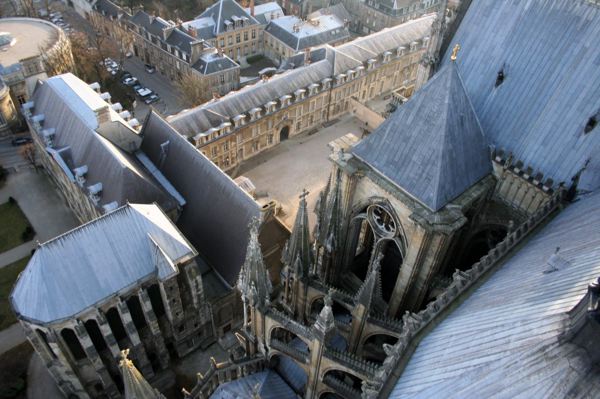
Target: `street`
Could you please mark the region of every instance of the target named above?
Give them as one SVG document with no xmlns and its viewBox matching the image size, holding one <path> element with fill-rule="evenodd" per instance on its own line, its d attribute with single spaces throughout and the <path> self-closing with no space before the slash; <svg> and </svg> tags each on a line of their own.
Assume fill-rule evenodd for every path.
<svg viewBox="0 0 600 399">
<path fill-rule="evenodd" d="M 138 58 L 134 56 L 124 61 L 123 69 L 127 71 L 137 78 L 142 86 L 146 87 L 158 94 L 161 100 L 151 105 L 154 108 L 164 116 L 175 114 L 182 110 L 183 106 L 179 102 L 178 92 L 168 77 L 162 75 L 158 71 L 150 74 L 145 71 L 144 63 Z M 138 98 L 136 98 L 136 106 L 134 110 L 134 115 L 141 123 L 151 108 Z"/>
</svg>

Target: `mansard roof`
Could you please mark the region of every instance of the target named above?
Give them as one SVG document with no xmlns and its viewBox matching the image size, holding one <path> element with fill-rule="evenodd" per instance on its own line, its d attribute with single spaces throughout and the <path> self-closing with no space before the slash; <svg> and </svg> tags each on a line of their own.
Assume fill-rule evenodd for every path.
<svg viewBox="0 0 600 399">
<path fill-rule="evenodd" d="M 193 65 L 192 67 L 199 72 L 206 75 L 230 69 L 239 68 L 239 65 L 230 58 L 225 55 L 219 55 L 217 49 L 211 50 L 205 50 L 203 54 L 199 58 Z"/>
<path fill-rule="evenodd" d="M 34 106 L 31 112 L 35 115 L 44 114 L 43 129 L 54 129 L 53 145 L 47 149 L 70 180 L 75 182 L 74 169 L 86 166 L 84 188 L 101 182 L 102 192 L 98 203 L 99 207 L 116 202 L 120 207 L 127 202 L 146 203 L 156 202 L 168 212 L 176 206 L 175 201 L 139 161 L 134 153 L 139 147 L 141 138 L 100 96 L 85 83 L 71 73 L 52 77 L 38 84 L 32 98 Z M 100 123 L 97 115 L 106 111 L 108 120 Z"/>
<path fill-rule="evenodd" d="M 268 24 L 272 20 L 281 17 L 285 15 L 280 5 L 274 1 L 255 5 L 254 10 L 254 16 L 260 23 L 264 25 Z M 248 14 L 252 13 L 250 8 L 245 8 L 245 10 Z"/>
<path fill-rule="evenodd" d="M 229 20 L 230 21 L 234 18 L 244 18 L 247 20 L 245 24 L 256 25 L 260 24 L 256 19 L 246 12 L 246 10 L 233 0 L 220 0 L 209 7 L 201 14 L 196 18 L 211 18 L 214 22 L 214 27 L 212 34 L 216 36 L 226 31 L 226 26 L 225 21 Z"/>
<path fill-rule="evenodd" d="M 197 255 L 195 250 L 157 205 L 129 204 L 38 246 L 26 269 L 20 274 L 10 298 L 13 307 L 18 316 L 38 324 L 52 322 L 70 318 L 146 278 L 159 277 L 159 267 L 156 263 L 156 247 L 161 249 L 161 255 L 174 264 L 185 261 Z"/>
<path fill-rule="evenodd" d="M 252 85 L 247 85 L 239 90 L 222 97 L 217 101 L 212 101 L 170 117 L 169 122 L 181 133 L 189 137 L 205 132 L 213 127 L 217 127 L 224 122 L 230 122 L 235 116 L 246 113 L 256 107 L 261 107 L 270 101 L 277 101 L 281 96 L 293 93 L 299 89 L 304 89 L 313 83 L 320 83 L 323 79 L 333 77 L 338 74 L 361 65 L 369 59 L 378 57 L 385 51 L 396 51 L 399 47 L 407 45 L 428 35 L 435 16 L 429 15 L 392 28 L 385 29 L 375 34 L 376 38 L 371 39 L 363 38 L 335 47 L 324 45 L 323 51 L 311 52 L 316 58 L 311 64 L 300 67 L 275 75 L 267 81 L 262 81 Z"/>
<path fill-rule="evenodd" d="M 391 399 L 444 397 L 449 398 L 484 397 L 597 397 L 600 387 L 595 370 L 585 351 L 558 338 L 569 324 L 569 311 L 586 295 L 588 285 L 600 277 L 600 193 L 594 193 L 569 206 L 512 256 L 459 306 L 442 321 L 419 343 L 390 396 Z M 557 270 L 548 266 L 558 246 L 565 267 Z"/>
<path fill-rule="evenodd" d="M 334 15 L 321 15 L 315 17 L 310 21 L 304 21 L 296 16 L 286 16 L 272 20 L 267 26 L 265 30 L 290 48 L 296 51 L 329 43 L 338 42 L 349 38 L 350 34 L 343 21 L 339 19 Z M 298 32 L 294 31 L 295 27 L 298 27 Z"/>
<path fill-rule="evenodd" d="M 567 183 L 590 159 L 590 164 L 581 177 L 579 189 L 592 190 L 600 187 L 600 64 L 600 7 L 594 1 L 551 0 L 511 1 L 480 0 L 472 3 L 451 43 L 459 43 L 462 47 L 457 61 L 468 93 L 489 142 L 499 149 L 513 153 L 513 159 L 542 172 L 556 183 L 563 181 Z M 586 133 L 586 127 L 595 114 L 597 123 L 595 129 Z M 495 82 L 500 71 L 504 72 L 504 81 L 496 88 Z M 443 58 L 446 64 L 450 61 L 447 53 Z"/>
<path fill-rule="evenodd" d="M 442 69 L 405 104 L 395 112 L 369 136 L 357 144 L 352 150 L 353 154 L 433 211 L 437 211 L 446 205 L 491 172 L 491 163 L 485 139 L 479 122 L 466 93 L 456 64 L 452 63 Z"/>
<path fill-rule="evenodd" d="M 151 112 L 146 120 L 142 133 L 144 137 L 141 148 L 163 174 L 185 199 L 186 203 L 177 224 L 180 229 L 193 244 L 204 258 L 230 285 L 234 284 L 245 258 L 248 241 L 248 226 L 253 217 L 260 217 L 259 205 L 224 173 L 201 153 L 170 125 L 156 113 Z"/>
</svg>

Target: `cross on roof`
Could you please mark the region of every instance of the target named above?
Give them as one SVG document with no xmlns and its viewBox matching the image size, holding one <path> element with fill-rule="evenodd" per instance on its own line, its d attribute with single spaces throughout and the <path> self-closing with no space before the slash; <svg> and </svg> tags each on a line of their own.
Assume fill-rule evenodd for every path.
<svg viewBox="0 0 600 399">
<path fill-rule="evenodd" d="M 298 197 L 302 200 L 303 200 L 308 196 L 309 192 L 304 188 L 301 195 Z"/>
</svg>

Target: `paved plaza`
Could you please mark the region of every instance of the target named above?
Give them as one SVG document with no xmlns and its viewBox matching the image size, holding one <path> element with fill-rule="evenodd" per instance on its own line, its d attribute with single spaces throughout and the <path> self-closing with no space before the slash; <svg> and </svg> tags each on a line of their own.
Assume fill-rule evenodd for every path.
<svg viewBox="0 0 600 399">
<path fill-rule="evenodd" d="M 283 211 L 281 218 L 288 227 L 293 226 L 298 204 L 298 197 L 304 188 L 311 193 L 307 196 L 309 211 L 309 221 L 312 227 L 317 219 L 313 212 L 319 193 L 324 187 L 331 170 L 331 163 L 328 158 L 330 151 L 328 143 L 348 133 L 353 133 L 359 136 L 360 126 L 353 116 L 347 115 L 331 126 L 323 128 L 311 135 L 302 135 L 294 137 L 244 163 L 237 175 L 242 175 L 248 177 L 256 187 L 257 196 L 260 203 L 265 203 L 273 199 L 280 203 Z"/>
</svg>

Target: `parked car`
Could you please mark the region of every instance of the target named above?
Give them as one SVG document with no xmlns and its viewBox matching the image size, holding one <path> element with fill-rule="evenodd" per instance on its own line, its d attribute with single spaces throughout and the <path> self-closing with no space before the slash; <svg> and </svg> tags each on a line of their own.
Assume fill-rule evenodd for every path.
<svg viewBox="0 0 600 399">
<path fill-rule="evenodd" d="M 131 58 L 133 55 L 133 53 L 131 52 L 127 52 L 126 54 L 125 52 L 125 57 L 127 58 Z"/>
<path fill-rule="evenodd" d="M 144 103 L 149 105 L 150 104 L 154 103 L 160 100 L 160 97 L 155 93 L 148 96 L 144 99 Z"/>
<path fill-rule="evenodd" d="M 143 87 L 139 89 L 135 92 L 137 93 L 139 97 L 144 98 L 154 94 L 152 90 L 151 90 L 147 88 Z"/>
<path fill-rule="evenodd" d="M 136 83 L 132 86 L 133 90 L 137 93 L 138 90 L 142 88 L 142 86 L 139 82 L 137 83 Z"/>
<path fill-rule="evenodd" d="M 32 143 L 32 139 L 28 137 L 19 137 L 21 138 L 16 138 L 11 141 L 11 144 L 14 146 L 19 146 L 27 144 Z"/>
<path fill-rule="evenodd" d="M 130 76 L 122 80 L 122 83 L 128 86 L 133 86 L 138 83 L 138 79 L 136 77 Z"/>
<path fill-rule="evenodd" d="M 155 67 L 149 64 L 145 64 L 145 69 L 147 73 L 151 74 L 155 72 L 156 71 Z"/>
</svg>

